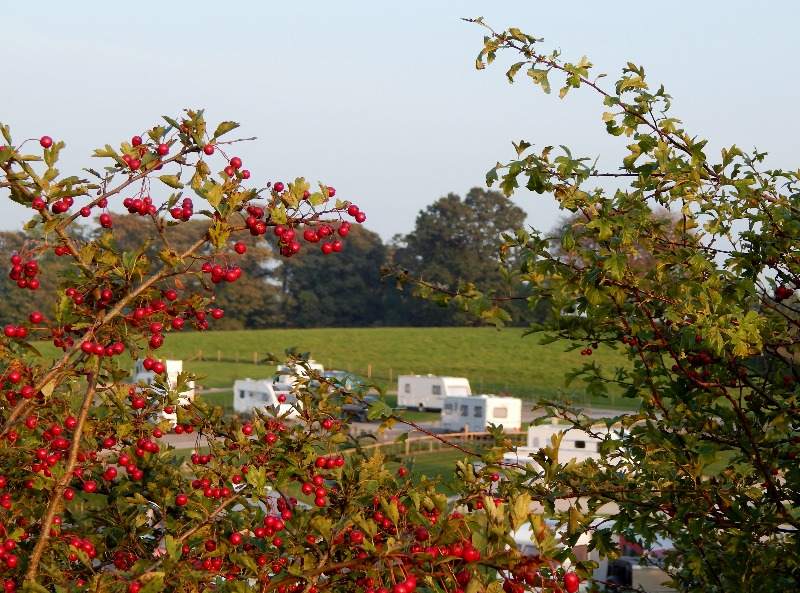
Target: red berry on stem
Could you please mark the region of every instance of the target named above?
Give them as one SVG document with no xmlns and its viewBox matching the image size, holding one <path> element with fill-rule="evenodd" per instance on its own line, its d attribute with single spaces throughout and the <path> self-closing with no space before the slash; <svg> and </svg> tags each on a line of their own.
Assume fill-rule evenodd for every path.
<svg viewBox="0 0 800 593">
<path fill-rule="evenodd" d="M 42 147 L 46 149 L 51 147 L 53 143 L 53 141 L 51 137 L 45 135 L 40 138 L 39 142 Z"/>
<path fill-rule="evenodd" d="M 577 574 L 573 572 L 569 572 L 564 575 L 564 583 L 565 589 L 567 593 L 575 593 L 579 590 L 580 580 Z"/>
</svg>

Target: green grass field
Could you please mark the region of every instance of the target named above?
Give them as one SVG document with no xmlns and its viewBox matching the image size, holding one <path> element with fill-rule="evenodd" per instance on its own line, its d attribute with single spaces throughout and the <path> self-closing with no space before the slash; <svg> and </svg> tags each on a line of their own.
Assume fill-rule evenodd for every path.
<svg viewBox="0 0 800 593">
<path fill-rule="evenodd" d="M 564 389 L 564 373 L 588 360 L 575 351 L 564 352 L 565 344 L 539 345 L 536 336 L 523 337 L 522 329 L 462 328 L 356 328 L 350 329 L 262 330 L 170 334 L 160 353 L 163 357 L 185 359 L 185 367 L 203 376 L 199 383 L 207 387 L 229 387 L 236 378 L 272 376 L 274 366 L 252 364 L 253 356 L 262 359 L 269 353 L 282 358 L 286 349 L 294 347 L 309 354 L 326 368 L 342 369 L 366 376 L 371 366 L 372 381 L 390 390 L 395 390 L 397 374 L 432 374 L 464 376 L 469 379 L 475 393 L 494 393 L 505 392 L 530 400 L 565 396 L 585 403 L 581 385 L 576 384 Z M 602 348 L 592 357 L 597 363 L 613 366 L 621 360 L 619 354 Z M 202 352 L 203 361 L 196 358 Z"/>
</svg>

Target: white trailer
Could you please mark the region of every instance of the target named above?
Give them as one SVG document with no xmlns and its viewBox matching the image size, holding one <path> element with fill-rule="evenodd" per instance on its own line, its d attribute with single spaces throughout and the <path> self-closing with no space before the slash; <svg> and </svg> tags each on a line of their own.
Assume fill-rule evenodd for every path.
<svg viewBox="0 0 800 593">
<path fill-rule="evenodd" d="M 308 371 L 304 366 L 298 364 L 292 365 L 287 365 L 277 365 L 276 372 L 277 377 L 276 382 L 281 384 L 292 385 L 295 383 L 297 377 L 308 377 Z M 321 375 L 324 373 L 324 369 L 323 365 L 318 363 L 313 360 L 308 360 L 308 370 L 313 371 L 315 371 Z"/>
<path fill-rule="evenodd" d="M 298 415 L 299 413 L 295 406 L 296 399 L 291 392 L 291 385 L 277 382 L 272 379 L 245 379 L 235 380 L 233 387 L 233 408 L 236 413 L 251 413 L 257 409 L 263 409 L 270 406 L 276 406 L 280 415 L 287 414 L 290 418 Z M 278 399 L 278 395 L 284 395 L 286 399 L 282 404 Z"/>
<path fill-rule="evenodd" d="M 156 375 L 153 371 L 149 371 L 144 368 L 144 361 L 141 359 L 136 359 L 132 375 L 132 381 L 136 384 L 144 384 L 148 386 L 153 386 L 156 380 Z M 177 386 L 179 374 L 183 371 L 182 360 L 164 360 L 166 381 L 165 382 L 171 390 Z M 194 400 L 195 396 L 195 382 L 192 380 L 187 383 L 187 389 L 178 394 L 178 405 L 185 405 Z M 168 414 L 163 412 L 160 415 L 171 422 L 173 426 L 177 423 L 177 413 Z"/>
<path fill-rule="evenodd" d="M 470 396 L 472 393 L 469 382 L 466 378 L 458 377 L 437 376 L 430 374 L 426 375 L 398 375 L 397 400 L 399 407 L 434 410 L 441 410 L 444 399 L 448 395 L 459 396 Z"/>
<path fill-rule="evenodd" d="M 457 431 L 467 430 L 471 432 L 484 432 L 490 424 L 501 425 L 507 430 L 519 430 L 521 426 L 521 400 L 517 398 L 491 395 L 457 396 L 448 395 L 444 400 L 441 415 L 441 427 L 446 430 Z"/>
<path fill-rule="evenodd" d="M 600 458 L 599 447 L 601 440 L 584 432 L 563 424 L 550 424 L 529 426 L 526 446 L 517 448 L 516 452 L 509 452 L 504 455 L 504 461 L 518 463 L 525 463 L 532 462 L 529 456 L 544 447 L 551 446 L 553 437 L 559 433 L 564 432 L 558 451 L 558 461 L 563 464 L 573 460 L 579 462 L 589 459 L 596 459 Z"/>
</svg>

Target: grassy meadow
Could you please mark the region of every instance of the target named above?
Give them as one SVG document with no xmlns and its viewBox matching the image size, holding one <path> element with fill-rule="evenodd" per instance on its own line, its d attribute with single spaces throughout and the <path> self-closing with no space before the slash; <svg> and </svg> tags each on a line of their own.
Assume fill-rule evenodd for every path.
<svg viewBox="0 0 800 593">
<path fill-rule="evenodd" d="M 371 380 L 392 392 L 396 388 L 397 374 L 436 374 L 468 377 L 475 393 L 493 393 L 506 392 L 525 399 L 567 397 L 585 401 L 581 384 L 564 387 L 564 373 L 588 360 L 577 351 L 565 352 L 565 343 L 540 345 L 536 336 L 524 337 L 522 329 L 462 328 L 333 328 L 292 330 L 255 330 L 170 334 L 159 353 L 162 357 L 184 359 L 186 368 L 202 375 L 199 383 L 205 387 L 230 387 L 235 379 L 247 377 L 255 378 L 271 376 L 274 371 L 273 365 L 253 364 L 254 357 L 260 361 L 269 353 L 281 358 L 289 347 L 309 354 L 328 369 L 344 369 L 366 377 L 371 368 Z M 592 356 L 599 363 L 612 366 L 622 361 L 619 353 L 603 348 Z"/>
</svg>

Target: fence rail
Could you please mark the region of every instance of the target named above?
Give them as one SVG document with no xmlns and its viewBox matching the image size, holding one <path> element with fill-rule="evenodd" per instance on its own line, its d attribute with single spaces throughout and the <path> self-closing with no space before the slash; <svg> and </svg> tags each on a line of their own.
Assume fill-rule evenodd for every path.
<svg viewBox="0 0 800 593">
<path fill-rule="evenodd" d="M 362 446 L 358 449 L 354 448 L 343 450 L 341 454 L 350 454 L 358 450 L 367 450 L 378 449 L 388 455 L 407 456 L 414 454 L 421 454 L 432 453 L 445 449 L 453 449 L 452 445 L 457 445 L 465 449 L 478 451 L 493 442 L 493 436 L 487 432 L 470 432 L 465 430 L 461 432 L 410 437 L 400 442 L 395 441 L 374 443 Z M 521 445 L 526 442 L 527 431 L 505 432 L 506 437 L 516 445 Z"/>
</svg>

